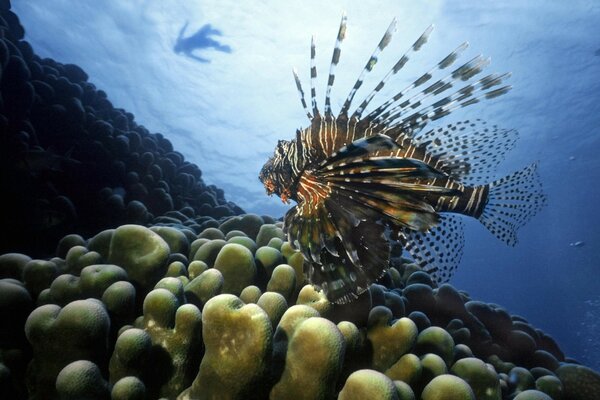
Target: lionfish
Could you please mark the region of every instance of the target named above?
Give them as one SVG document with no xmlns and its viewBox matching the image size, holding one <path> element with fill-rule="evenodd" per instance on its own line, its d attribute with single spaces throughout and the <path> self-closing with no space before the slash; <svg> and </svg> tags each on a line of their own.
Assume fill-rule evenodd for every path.
<svg viewBox="0 0 600 400">
<path fill-rule="evenodd" d="M 517 132 L 488 125 L 483 121 L 464 121 L 426 131 L 426 126 L 458 109 L 505 94 L 512 87 L 504 83 L 509 74 L 492 74 L 476 78 L 491 60 L 479 55 L 455 68 L 451 68 L 468 46 L 468 41 L 462 44 L 402 90 L 364 115 L 373 98 L 427 41 L 433 29 L 433 24 L 408 49 L 354 111 L 350 111 L 352 102 L 366 75 L 374 68 L 380 53 L 390 42 L 396 23 L 394 19 L 367 62 L 336 117 L 332 112 L 330 95 L 346 32 L 346 15 L 341 21 L 330 66 L 323 114 L 317 108 L 315 84 L 316 77 L 314 36 L 311 42 L 310 72 L 312 110 L 308 109 L 302 85 L 295 69 L 293 73 L 303 108 L 310 121 L 310 126 L 297 130 L 293 141 L 279 140 L 273 155 L 261 169 L 259 176 L 269 195 L 276 194 L 286 203 L 291 199 L 298 203 L 284 215 L 284 228 L 288 241 L 301 251 L 305 259 L 304 273 L 312 284 L 323 290 L 330 301 L 342 304 L 354 300 L 389 269 L 391 240 L 399 240 L 414 260 L 439 283 L 449 280 L 461 258 L 464 239 L 461 215 L 476 218 L 495 236 L 509 245 L 517 244 L 516 231 L 542 208 L 545 201 L 535 164 L 497 180 L 492 180 L 492 171 L 516 142 Z"/>
</svg>

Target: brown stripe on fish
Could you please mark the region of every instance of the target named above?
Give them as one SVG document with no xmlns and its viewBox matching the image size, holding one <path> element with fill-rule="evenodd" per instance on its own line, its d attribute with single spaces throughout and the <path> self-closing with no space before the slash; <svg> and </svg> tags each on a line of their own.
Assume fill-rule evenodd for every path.
<svg viewBox="0 0 600 400">
<path fill-rule="evenodd" d="M 331 61 L 326 93 L 324 111 L 325 116 L 331 116 L 331 102 L 330 97 L 331 91 L 335 78 L 335 69 L 340 60 L 341 50 L 341 44 L 345 37 L 346 33 L 346 22 L 347 18 L 345 14 L 344 14 L 341 21 Z"/>
</svg>

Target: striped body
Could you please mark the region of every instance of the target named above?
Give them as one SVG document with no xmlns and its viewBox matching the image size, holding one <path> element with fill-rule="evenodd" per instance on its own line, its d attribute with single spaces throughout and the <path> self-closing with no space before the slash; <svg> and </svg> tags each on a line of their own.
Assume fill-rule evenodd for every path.
<svg viewBox="0 0 600 400">
<path fill-rule="evenodd" d="M 279 176 L 277 181 L 282 183 L 283 187 L 282 192 L 291 193 L 288 197 L 296 201 L 301 200 L 296 193 L 302 193 L 302 188 L 294 187 L 301 183 L 300 177 L 305 172 L 315 168 L 328 157 L 333 155 L 340 148 L 359 139 L 379 133 L 395 138 L 400 147 L 396 150 L 375 152 L 374 155 L 416 159 L 423 162 L 440 171 L 444 171 L 444 161 L 428 152 L 425 147 L 414 144 L 412 140 L 397 129 L 391 129 L 372 124 L 364 125 L 355 119 L 351 120 L 347 118 L 339 119 L 331 117 L 326 120 L 321 118 L 313 120 L 313 124 L 309 127 L 300 131 L 294 140 L 282 143 L 283 150 L 275 163 L 284 166 L 288 166 L 291 171 L 289 178 Z M 429 185 L 455 189 L 462 193 L 457 196 L 439 196 L 431 195 L 427 197 L 427 202 L 431 204 L 437 212 L 451 212 L 477 218 L 480 216 L 487 201 L 488 185 L 467 186 L 450 177 L 434 179 L 424 182 Z M 314 153 L 324 155 L 320 157 L 310 157 Z"/>
</svg>

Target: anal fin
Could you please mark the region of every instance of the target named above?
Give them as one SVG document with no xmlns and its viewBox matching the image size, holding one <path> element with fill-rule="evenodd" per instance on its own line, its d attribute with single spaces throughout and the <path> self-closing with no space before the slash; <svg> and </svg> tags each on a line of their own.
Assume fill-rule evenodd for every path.
<svg viewBox="0 0 600 400">
<path fill-rule="evenodd" d="M 435 282 L 439 284 L 449 281 L 456 270 L 462 258 L 464 243 L 463 222 L 460 216 L 445 213 L 440 215 L 439 223 L 427 232 L 422 232 L 406 229 L 402 232 L 405 248 L 413 259 L 425 272 L 429 273 Z"/>
</svg>

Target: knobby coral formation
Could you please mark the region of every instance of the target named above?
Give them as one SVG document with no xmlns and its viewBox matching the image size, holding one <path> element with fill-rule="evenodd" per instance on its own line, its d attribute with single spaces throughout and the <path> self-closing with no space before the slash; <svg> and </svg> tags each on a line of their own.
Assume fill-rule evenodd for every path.
<svg viewBox="0 0 600 400">
<path fill-rule="evenodd" d="M 379 282 L 348 306 L 329 303 L 323 293 L 308 285 L 303 275 L 304 257 L 285 240 L 281 224 L 268 216 L 249 215 L 224 199 L 222 190 L 202 184 L 199 169 L 182 158 L 161 135 L 151 134 L 133 122 L 133 115 L 113 108 L 102 92 L 95 89 L 80 68 L 37 57 L 23 38 L 24 32 L 8 1 L 0 1 L 0 50 L 2 158 L 3 186 L 15 184 L 15 192 L 29 200 L 20 205 L 18 196 L 12 199 L 14 217 L 21 219 L 6 248 L 30 249 L 34 257 L 54 247 L 54 258 L 40 259 L 19 253 L 0 254 L 0 320 L 6 322 L 0 328 L 0 398 L 63 399 L 331 399 L 586 399 L 600 396 L 600 374 L 566 357 L 551 337 L 497 305 L 477 301 L 447 283 L 438 287 L 420 267 L 399 256 L 401 249 L 395 249 L 392 267 Z M 87 174 L 97 174 L 95 182 L 84 182 Z M 53 143 L 62 143 L 66 148 L 49 150 Z M 42 238 L 44 247 L 32 246 Z"/>
<path fill-rule="evenodd" d="M 0 210 L 1 221 L 11 231 L 0 244 L 0 252 L 17 250 L 38 256 L 50 254 L 57 240 L 69 233 L 92 235 L 100 230 L 128 223 L 173 222 L 172 218 L 183 219 L 197 234 L 206 227 L 204 223 L 210 219 L 243 213 L 240 207 L 225 199 L 223 190 L 204 183 L 200 168 L 185 159 L 162 134 L 149 132 L 145 127 L 136 123 L 132 114 L 113 106 L 104 92 L 88 81 L 88 76 L 80 67 L 37 56 L 28 42 L 23 40 L 24 30 L 15 14 L 10 11 L 10 3 L 5 0 L 0 3 L 0 144 L 0 168 L 2 172 L 3 206 Z"/>
<path fill-rule="evenodd" d="M 102 232 L 87 240 L 67 236 L 57 247 L 63 256 L 41 261 L 16 253 L 0 255 L 1 315 L 16 322 L 2 333 L 2 394 L 14 397 L 78 399 L 83 397 L 95 399 L 171 398 L 188 399 L 245 399 L 249 398 L 348 399 L 380 398 L 399 399 L 587 399 L 600 391 L 600 375 L 566 357 L 551 337 L 498 306 L 477 301 L 448 284 L 437 287 L 427 274 L 409 260 L 398 258 L 382 280 L 350 305 L 333 305 L 302 278 L 303 259 L 282 237 L 281 222 L 267 223 L 258 215 L 225 218 L 216 228 L 207 228 L 198 235 L 184 234 L 185 228 L 129 225 Z M 40 280 L 32 281 L 30 271 L 42 271 Z"/>
</svg>

